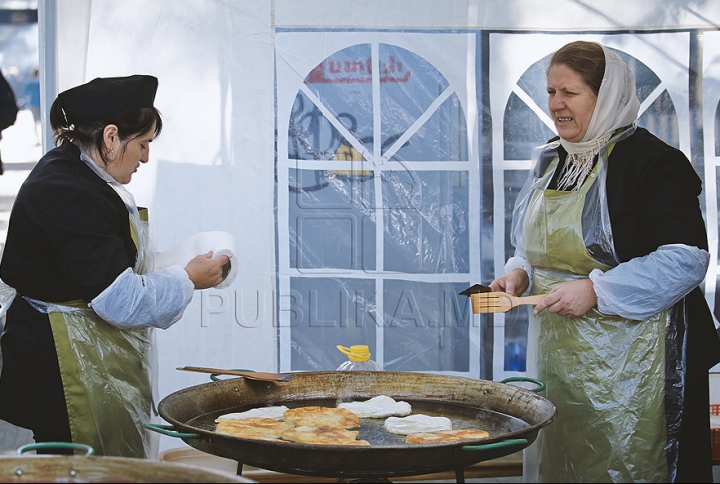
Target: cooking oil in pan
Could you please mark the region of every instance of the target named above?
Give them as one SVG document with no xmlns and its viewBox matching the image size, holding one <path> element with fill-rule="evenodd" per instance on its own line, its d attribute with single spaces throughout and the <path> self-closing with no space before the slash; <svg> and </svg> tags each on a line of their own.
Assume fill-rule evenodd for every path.
<svg viewBox="0 0 720 484">
<path fill-rule="evenodd" d="M 444 416 L 451 420 L 453 429 L 479 429 L 488 431 L 490 435 L 489 439 L 496 439 L 515 432 L 520 432 L 530 427 L 525 421 L 508 415 L 481 408 L 444 402 L 416 400 L 404 400 L 411 404 L 413 414 L 422 414 L 430 416 Z M 374 447 L 407 447 L 411 444 L 406 444 L 404 435 L 391 434 L 384 427 L 385 418 L 361 418 L 358 439 L 367 441 Z M 252 406 L 241 407 L 216 411 L 199 416 L 187 422 L 188 426 L 201 430 L 215 432 L 215 420 L 221 415 L 249 410 Z M 339 402 L 335 399 L 311 399 L 277 402 L 272 405 L 284 405 L 290 408 L 310 406 L 336 407 Z"/>
</svg>

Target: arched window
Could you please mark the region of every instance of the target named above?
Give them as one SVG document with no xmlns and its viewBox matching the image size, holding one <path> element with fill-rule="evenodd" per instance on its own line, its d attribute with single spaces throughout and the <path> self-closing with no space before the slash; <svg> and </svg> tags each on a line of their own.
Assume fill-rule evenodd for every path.
<svg viewBox="0 0 720 484">
<path fill-rule="evenodd" d="M 278 170 L 286 170 L 287 186 L 278 185 L 278 190 L 287 190 L 287 218 L 278 222 L 287 224 L 288 239 L 278 243 L 289 251 L 286 268 L 281 257 L 280 272 L 288 275 L 284 288 L 281 281 L 280 297 L 287 296 L 291 310 L 285 344 L 290 353 L 288 370 L 328 370 L 336 368 L 345 358 L 334 345 L 369 344 L 373 357 L 390 370 L 423 371 L 449 371 L 468 375 L 472 373 L 471 339 L 469 299 L 458 294 L 476 280 L 471 267 L 479 267 L 479 244 L 471 244 L 471 217 L 477 217 L 479 203 L 471 203 L 471 183 L 477 184 L 478 161 L 470 157 L 466 113 L 455 87 L 437 68 L 416 52 L 388 43 L 371 41 L 345 47 L 326 57 L 305 76 L 292 105 L 287 128 L 287 160 L 279 159 Z"/>
</svg>

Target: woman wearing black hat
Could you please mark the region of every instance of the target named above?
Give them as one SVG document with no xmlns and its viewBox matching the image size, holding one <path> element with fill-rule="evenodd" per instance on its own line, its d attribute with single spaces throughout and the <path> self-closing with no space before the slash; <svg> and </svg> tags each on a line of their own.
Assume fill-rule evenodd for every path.
<svg viewBox="0 0 720 484">
<path fill-rule="evenodd" d="M 132 195 L 124 187 L 141 164 L 149 161 L 149 143 L 161 133 L 162 121 L 154 103 L 158 80 L 152 76 L 138 75 L 118 78 L 100 78 L 61 93 L 51 107 L 50 120 L 57 146 L 40 160 L 19 191 L 11 213 L 6 244 L 0 266 L 1 279 L 18 293 L 7 312 L 5 331 L 0 341 L 3 362 L 0 378 L 0 418 L 33 431 L 36 442 L 71 442 L 91 445 L 98 454 L 149 458 L 158 449 L 142 425 L 149 421 L 152 406 L 153 328 L 167 328 L 180 319 L 195 290 L 212 287 L 222 282 L 222 268 L 228 257 L 212 258 L 212 253 L 198 255 L 184 267 L 178 265 L 153 273 L 154 250 L 144 209 L 138 209 Z"/>
</svg>

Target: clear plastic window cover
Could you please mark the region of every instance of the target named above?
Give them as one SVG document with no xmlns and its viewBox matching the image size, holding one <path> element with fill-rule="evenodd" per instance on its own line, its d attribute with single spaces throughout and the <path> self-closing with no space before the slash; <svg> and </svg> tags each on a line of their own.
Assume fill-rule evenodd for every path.
<svg viewBox="0 0 720 484">
<path fill-rule="evenodd" d="M 453 161 L 467 158 L 467 145 L 464 113 L 454 92 L 425 120 L 421 129 L 394 151 L 393 146 L 430 107 L 449 86 L 448 80 L 431 64 L 413 52 L 394 45 L 379 43 L 378 51 L 380 111 L 376 113 L 373 108 L 373 60 L 370 44 L 358 44 L 333 53 L 316 66 L 305 79 L 305 85 L 325 110 L 345 127 L 359 145 L 351 143 L 340 134 L 322 113 L 320 108 L 303 92 L 298 93 L 290 117 L 288 154 L 291 159 L 316 160 L 346 160 L 349 153 L 361 154 L 365 151 L 372 153 L 379 147 L 385 155 L 392 149 L 392 155 L 387 159 L 415 161 Z M 374 139 L 376 119 L 379 119 L 381 140 Z M 351 145 L 354 150 L 347 150 Z"/>
<path fill-rule="evenodd" d="M 66 327 L 69 341 L 77 361 L 81 380 L 86 390 L 102 448 L 95 450 L 105 455 L 147 458 L 152 458 L 157 455 L 159 444 L 159 434 L 147 431 L 143 426 L 158 414 L 154 407 L 157 400 L 157 356 L 154 329 L 119 329 L 105 322 L 90 309 L 50 303 L 25 298 L 35 309 L 45 314 L 61 313 Z"/>
<path fill-rule="evenodd" d="M 468 195 L 467 172 L 431 172 L 410 173 L 402 172 L 386 172 L 382 174 L 383 226 L 382 264 L 386 270 L 397 272 L 397 279 L 385 279 L 382 288 L 383 360 L 385 369 L 400 371 L 469 371 L 469 323 L 472 319 L 468 298 L 457 295 L 470 285 L 468 274 L 463 282 L 416 282 L 412 274 L 433 274 L 441 281 L 444 274 L 465 274 L 469 272 Z M 335 370 L 343 360 L 335 345 L 368 344 L 376 355 L 378 287 L 372 273 L 378 268 L 375 239 L 377 214 L 373 202 L 375 185 L 372 177 L 339 175 L 318 170 L 291 170 L 290 184 L 297 197 L 291 197 L 289 233 L 291 264 L 300 271 L 323 269 L 367 272 L 368 278 L 317 277 L 292 279 L 291 286 L 295 319 L 291 323 L 292 369 L 297 370 Z M 327 205 L 336 207 L 328 217 Z"/>
<path fill-rule="evenodd" d="M 386 369 L 428 371 L 433 370 L 468 371 L 468 343 L 469 299 L 457 294 L 469 286 L 468 182 L 467 172 L 384 172 L 381 178 L 383 231 L 381 248 L 376 245 L 377 215 L 374 202 L 375 181 L 370 175 L 349 176 L 321 170 L 291 170 L 290 186 L 297 196 L 291 198 L 289 223 L 291 265 L 301 272 L 316 269 L 339 269 L 367 274 L 368 278 L 293 278 L 291 283 L 294 306 L 302 308 L 292 326 L 292 369 L 297 370 L 329 370 L 337 368 L 344 356 L 334 350 L 335 344 L 369 344 L 375 353 L 378 290 L 373 274 L 381 263 L 385 270 L 398 272 L 398 279 L 383 281 L 384 364 Z M 413 274 L 437 275 L 438 282 L 420 283 L 402 278 L 413 278 Z M 461 284 L 443 275 L 465 274 Z M 446 344 L 453 350 L 442 349 Z M 378 250 L 383 257 L 378 261 Z"/>
<path fill-rule="evenodd" d="M 304 87 L 296 96 L 288 127 L 288 157 L 299 161 L 296 167 L 288 169 L 289 189 L 288 225 L 290 266 L 301 273 L 291 279 L 291 369 L 296 370 L 334 370 L 347 358 L 334 348 L 338 345 L 368 344 L 373 355 L 379 354 L 376 345 L 381 343 L 384 368 L 405 371 L 469 371 L 470 299 L 457 294 L 470 285 L 470 168 L 457 164 L 443 168 L 442 163 L 468 162 L 468 144 L 465 115 L 458 98 L 443 75 L 425 59 L 405 49 L 380 42 L 377 59 L 372 58 L 371 44 L 358 44 L 331 54 L 306 77 Z M 374 103 L 373 72 L 374 60 L 379 67 L 379 103 Z M 302 160 L 327 162 L 327 169 L 303 168 Z M 381 324 L 383 337 L 376 341 Z"/>
<path fill-rule="evenodd" d="M 291 363 L 293 370 L 327 371 L 337 369 L 347 358 L 335 348 L 336 344 L 348 345 L 365 344 L 369 346 L 372 359 L 376 360 L 379 353 L 376 340 L 380 323 L 378 316 L 378 300 L 383 299 L 382 324 L 383 337 L 382 360 L 384 370 L 403 371 L 469 371 L 470 325 L 469 298 L 457 294 L 468 287 L 467 283 L 427 283 L 398 279 L 384 279 L 381 290 L 372 278 L 291 278 L 291 296 L 293 300 L 293 318 L 289 323 L 291 327 Z"/>
<path fill-rule="evenodd" d="M 385 270 L 411 274 L 460 274 L 469 272 L 469 254 L 468 173 L 460 171 L 430 171 L 417 173 L 399 172 L 386 172 L 381 175 L 383 233 L 382 264 Z M 290 256 L 291 266 L 300 270 L 315 269 L 339 269 L 373 271 L 377 269 L 376 251 L 377 211 L 374 200 L 375 183 L 372 177 L 336 174 L 329 170 L 296 170 L 292 169 L 289 181 L 291 192 L 289 212 Z"/>
</svg>

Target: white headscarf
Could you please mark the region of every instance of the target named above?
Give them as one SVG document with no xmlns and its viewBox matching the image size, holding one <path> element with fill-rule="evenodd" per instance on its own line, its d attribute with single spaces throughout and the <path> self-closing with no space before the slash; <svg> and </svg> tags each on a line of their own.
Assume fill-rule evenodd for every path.
<svg viewBox="0 0 720 484">
<path fill-rule="evenodd" d="M 561 138 L 560 142 L 568 153 L 566 168 L 561 179 L 558 183 L 558 189 L 566 189 L 572 187 L 578 189 L 592 168 L 593 160 L 597 154 L 608 141 L 616 129 L 632 124 L 637 118 L 640 105 L 636 92 L 634 75 L 618 54 L 599 44 L 605 54 L 605 71 L 599 91 L 595 109 L 586 133 L 582 140 L 576 143 L 567 141 Z"/>
</svg>

